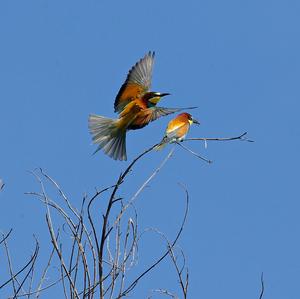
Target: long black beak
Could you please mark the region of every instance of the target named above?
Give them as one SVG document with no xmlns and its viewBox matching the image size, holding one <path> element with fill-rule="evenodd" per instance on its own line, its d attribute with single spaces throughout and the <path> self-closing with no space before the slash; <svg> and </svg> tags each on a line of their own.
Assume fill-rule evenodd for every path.
<svg viewBox="0 0 300 299">
<path fill-rule="evenodd" d="M 162 93 L 158 96 L 163 97 L 171 94 L 169 93 Z"/>
<path fill-rule="evenodd" d="M 199 125 L 200 125 L 200 122 L 193 118 L 193 123 Z"/>
</svg>

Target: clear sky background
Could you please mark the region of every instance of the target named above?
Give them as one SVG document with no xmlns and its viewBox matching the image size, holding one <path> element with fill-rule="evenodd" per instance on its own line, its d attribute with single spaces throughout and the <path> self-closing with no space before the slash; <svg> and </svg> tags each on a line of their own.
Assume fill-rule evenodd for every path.
<svg viewBox="0 0 300 299">
<path fill-rule="evenodd" d="M 34 242 L 33 233 L 41 240 L 41 252 L 46 251 L 49 238 L 45 222 L 45 211 L 43 205 L 23 192 L 39 190 L 38 184 L 28 172 L 40 167 L 58 181 L 75 206 L 79 206 L 84 193 L 92 195 L 95 189 L 111 185 L 129 162 L 115 162 L 100 152 L 94 156 L 87 124 L 88 115 L 92 112 L 114 118 L 113 101 L 130 67 L 150 50 L 157 51 L 152 86 L 154 91 L 169 92 L 173 95 L 162 100 L 161 105 L 168 107 L 199 106 L 192 113 L 202 124 L 191 128 L 189 137 L 229 137 L 247 131 L 255 143 L 234 141 L 209 143 L 207 150 L 201 142 L 185 143 L 189 147 L 214 161 L 213 165 L 208 165 L 179 148 L 137 202 L 141 229 L 148 227 L 157 227 L 172 238 L 181 222 L 184 205 L 184 195 L 177 182 L 185 183 L 190 193 L 190 211 L 184 233 L 179 242 L 186 254 L 190 275 L 190 298 L 258 298 L 260 290 L 260 274 L 265 272 L 265 299 L 300 298 L 300 264 L 299 127 L 300 71 L 300 2 L 295 0 L 264 0 L 240 1 L 236 0 L 152 1 L 27 1 L 0 1 L 0 126 L 1 130 L 0 177 L 6 184 L 0 195 L 0 231 L 14 230 L 10 239 L 11 255 L 15 258 L 16 268 L 31 254 Z M 161 139 L 171 115 L 160 119 L 142 130 L 128 132 L 127 147 L 129 160 Z M 146 298 L 152 288 L 167 288 L 178 293 L 177 279 L 168 261 L 166 261 L 137 288 L 133 298 Z M 138 164 L 121 193 L 131 195 L 169 152 L 170 147 L 161 152 L 149 154 Z M 166 247 L 157 237 L 152 246 L 143 246 L 138 270 Z M 46 292 L 41 298 L 62 298 L 57 294 Z M 9 289 L 0 292 L 0 298 L 6 298 Z"/>
</svg>

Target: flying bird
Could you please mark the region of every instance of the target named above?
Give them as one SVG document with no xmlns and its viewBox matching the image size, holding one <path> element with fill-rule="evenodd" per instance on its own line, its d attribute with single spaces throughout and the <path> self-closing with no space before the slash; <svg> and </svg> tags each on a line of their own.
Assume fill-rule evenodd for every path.
<svg viewBox="0 0 300 299">
<path fill-rule="evenodd" d="M 152 72 L 155 53 L 150 51 L 131 68 L 124 83 L 121 87 L 116 97 L 114 104 L 114 109 L 119 115 L 118 119 L 113 119 L 93 114 L 89 116 L 89 129 L 92 136 L 93 143 L 99 145 L 95 153 L 101 149 L 109 156 L 116 160 L 127 160 L 126 149 L 126 132 L 129 130 L 134 130 L 143 128 L 151 122 L 163 116 L 180 111 L 184 109 L 191 109 L 196 107 L 182 108 L 168 108 L 156 106 L 162 97 L 169 95 L 169 93 L 163 93 L 150 91 L 151 86 Z"/>
<path fill-rule="evenodd" d="M 167 128 L 165 132 L 165 135 L 161 141 L 156 147 L 157 148 L 154 149 L 159 150 L 165 147 L 167 144 L 172 143 L 179 142 L 183 140 L 187 134 L 192 124 L 200 124 L 197 120 L 193 118 L 191 114 L 187 113 L 181 113 L 169 122 Z"/>
</svg>

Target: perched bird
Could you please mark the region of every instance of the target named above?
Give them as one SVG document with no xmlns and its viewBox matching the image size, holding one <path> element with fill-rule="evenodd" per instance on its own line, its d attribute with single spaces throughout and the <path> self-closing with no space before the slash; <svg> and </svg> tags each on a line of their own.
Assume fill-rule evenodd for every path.
<svg viewBox="0 0 300 299">
<path fill-rule="evenodd" d="M 195 107 L 183 108 L 165 108 L 156 106 L 162 97 L 169 95 L 169 93 L 162 93 L 150 91 L 155 52 L 149 52 L 133 66 L 129 72 L 125 81 L 121 87 L 116 97 L 114 104 L 114 109 L 119 115 L 119 119 L 113 119 L 97 115 L 89 115 L 89 129 L 94 143 L 98 145 L 96 152 L 101 149 L 109 156 L 116 160 L 127 160 L 126 149 L 126 131 L 131 130 L 140 129 L 161 116 L 163 116 L 186 109 L 196 108 Z"/>
<path fill-rule="evenodd" d="M 192 124 L 194 123 L 199 125 L 200 123 L 192 117 L 192 115 L 188 113 L 181 113 L 169 122 L 166 130 L 165 135 L 161 141 L 156 147 L 155 149 L 158 150 L 162 149 L 164 147 L 169 143 L 179 142 L 183 140 L 188 132 L 191 125 Z"/>
</svg>

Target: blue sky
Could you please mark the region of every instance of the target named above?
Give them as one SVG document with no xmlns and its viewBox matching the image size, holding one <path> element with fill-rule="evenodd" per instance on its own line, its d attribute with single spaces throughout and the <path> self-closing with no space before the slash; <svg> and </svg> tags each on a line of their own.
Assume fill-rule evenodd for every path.
<svg viewBox="0 0 300 299">
<path fill-rule="evenodd" d="M 112 184 L 129 162 L 115 162 L 100 152 L 92 157 L 94 149 L 87 128 L 87 119 L 90 112 L 114 118 L 113 101 L 130 67 L 150 50 L 157 51 L 152 86 L 155 91 L 169 92 L 173 95 L 163 99 L 161 105 L 168 107 L 199 106 L 192 114 L 202 123 L 200 127 L 192 127 L 189 137 L 235 136 L 247 130 L 255 143 L 237 142 L 209 143 L 207 150 L 202 143 L 186 143 L 189 147 L 214 161 L 213 165 L 207 165 L 179 148 L 137 202 L 141 228 L 157 227 L 173 238 L 182 217 L 184 204 L 184 197 L 177 183 L 185 183 L 190 193 L 190 210 L 186 227 L 180 243 L 186 254 L 190 273 L 190 298 L 257 298 L 260 290 L 260 273 L 264 272 L 266 292 L 264 298 L 299 298 L 300 256 L 299 138 L 300 20 L 300 2 L 291 0 L 239 1 L 139 1 L 0 1 L 0 104 L 1 147 L 0 156 L 0 177 L 6 184 L 0 195 L 0 230 L 4 232 L 14 229 L 11 239 L 11 255 L 15 257 L 16 265 L 31 254 L 34 241 L 33 233 L 41 240 L 42 250 L 46 250 L 49 238 L 46 228 L 44 207 L 36 200 L 23 194 L 27 191 L 38 191 L 38 184 L 28 172 L 40 167 L 59 182 L 74 204 L 79 206 L 84 193 L 92 195 L 95 187 L 104 187 Z M 160 140 L 172 115 L 158 120 L 142 130 L 128 132 L 127 147 L 129 161 L 142 151 Z M 178 293 L 176 278 L 167 261 L 137 289 L 133 298 L 145 298 L 152 288 L 168 288 Z M 168 153 L 167 149 L 162 152 L 150 154 L 138 164 L 123 190 L 124 194 L 132 194 Z M 144 260 L 140 257 L 140 265 L 152 258 L 158 248 L 164 248 L 160 240 L 142 247 Z M 49 291 L 41 298 L 53 298 Z M 8 289 L 0 297 L 6 297 Z"/>
</svg>

